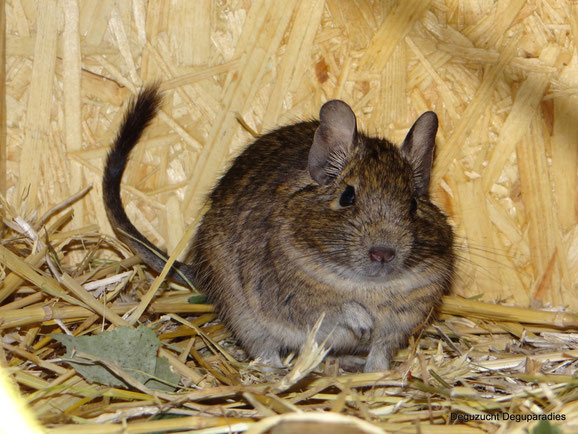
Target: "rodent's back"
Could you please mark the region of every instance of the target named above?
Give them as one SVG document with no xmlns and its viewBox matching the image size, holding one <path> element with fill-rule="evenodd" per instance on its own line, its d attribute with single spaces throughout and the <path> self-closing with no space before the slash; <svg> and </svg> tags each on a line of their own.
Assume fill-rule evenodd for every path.
<svg viewBox="0 0 578 434">
<path fill-rule="evenodd" d="M 308 172 L 307 159 L 315 131 L 319 123 L 315 121 L 294 124 L 279 128 L 260 137 L 250 145 L 236 158 L 210 194 L 211 203 L 221 203 L 234 202 L 236 207 L 254 207 L 257 203 L 264 205 L 260 198 L 277 196 L 283 192 L 275 192 L 279 187 L 288 183 L 299 185 L 312 182 Z M 265 203 L 272 204 L 270 200 Z"/>
</svg>

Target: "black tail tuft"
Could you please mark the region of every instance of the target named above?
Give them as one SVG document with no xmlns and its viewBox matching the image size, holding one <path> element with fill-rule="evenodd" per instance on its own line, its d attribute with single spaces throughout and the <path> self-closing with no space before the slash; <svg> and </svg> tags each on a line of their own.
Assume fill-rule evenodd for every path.
<svg viewBox="0 0 578 434">
<path fill-rule="evenodd" d="M 131 150 L 137 145 L 144 131 L 156 115 L 162 102 L 162 98 L 157 84 L 141 90 L 137 97 L 130 102 L 121 127 L 107 158 L 103 178 L 103 196 L 109 221 L 120 238 L 128 244 L 153 270 L 160 272 L 166 263 L 167 254 L 155 246 L 142 235 L 131 222 L 125 212 L 120 195 L 120 187 L 123 174 L 126 167 Z M 192 279 L 185 264 L 177 263 L 174 268 L 179 269 L 187 278 Z M 169 277 L 180 283 L 186 283 L 173 269 L 169 275 Z"/>
<path fill-rule="evenodd" d="M 144 131 L 158 112 L 162 99 L 157 86 L 144 88 L 130 103 L 126 113 L 120 130 L 108 155 L 106 166 L 104 182 L 105 189 L 109 186 L 116 186 L 120 189 L 120 182 L 131 151 L 136 145 L 140 139 Z"/>
</svg>

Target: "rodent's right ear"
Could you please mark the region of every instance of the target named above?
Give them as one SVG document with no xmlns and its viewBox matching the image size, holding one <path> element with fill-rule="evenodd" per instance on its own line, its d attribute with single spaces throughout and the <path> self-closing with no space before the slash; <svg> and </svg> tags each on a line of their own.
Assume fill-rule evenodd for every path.
<svg viewBox="0 0 578 434">
<path fill-rule="evenodd" d="M 429 187 L 431 170 L 432 170 L 436 133 L 438 128 L 438 120 L 437 115 L 433 112 L 429 111 L 422 114 L 416 121 L 408 133 L 401 147 L 401 152 L 412 164 L 414 171 L 414 181 L 416 192 L 418 196 L 426 195 Z"/>
<path fill-rule="evenodd" d="M 330 100 L 323 105 L 320 110 L 320 124 L 315 133 L 308 160 L 309 171 L 313 179 L 321 185 L 327 184 L 339 174 L 347 162 L 356 142 L 356 117 L 349 105 L 340 100 Z"/>
</svg>

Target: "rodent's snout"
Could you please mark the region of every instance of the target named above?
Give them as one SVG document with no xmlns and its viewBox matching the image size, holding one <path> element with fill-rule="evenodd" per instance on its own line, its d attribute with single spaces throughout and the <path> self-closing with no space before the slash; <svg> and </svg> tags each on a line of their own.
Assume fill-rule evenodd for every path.
<svg viewBox="0 0 578 434">
<path fill-rule="evenodd" d="M 368 233 L 360 238 L 358 246 L 355 253 L 356 259 L 356 266 L 359 267 L 361 273 L 369 277 L 386 277 L 392 273 L 402 271 L 406 259 L 411 253 L 411 247 L 413 242 L 412 233 L 408 230 L 400 226 L 391 224 L 387 226 L 387 230 L 380 227 L 372 227 L 368 229 Z"/>
<path fill-rule="evenodd" d="M 377 262 L 383 264 L 391 262 L 395 257 L 396 253 L 395 249 L 383 246 L 378 246 L 369 248 L 369 257 L 372 262 Z"/>
</svg>

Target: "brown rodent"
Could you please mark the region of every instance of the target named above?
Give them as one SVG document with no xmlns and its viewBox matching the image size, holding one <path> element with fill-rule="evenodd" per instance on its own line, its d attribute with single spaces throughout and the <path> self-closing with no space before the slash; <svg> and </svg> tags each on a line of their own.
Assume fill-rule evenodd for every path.
<svg viewBox="0 0 578 434">
<path fill-rule="evenodd" d="M 322 339 L 332 332 L 328 342 L 336 354 L 368 354 L 365 372 L 389 369 L 390 360 L 401 347 L 406 346 L 411 332 L 425 322 L 451 285 L 454 267 L 453 235 L 444 215 L 429 199 L 428 191 L 437 127 L 437 116 L 427 111 L 414 123 L 400 149 L 386 140 L 367 136 L 357 130 L 355 114 L 346 103 L 334 99 L 322 105 L 319 121 L 302 122 L 280 128 L 262 136 L 237 157 L 210 195 L 210 206 L 193 240 L 187 260 L 174 266 L 170 278 L 183 282 L 176 268 L 216 305 L 224 322 L 250 356 L 279 367 L 286 351 L 298 350 L 322 312 L 326 314 L 317 338 Z M 154 86 L 143 90 L 131 103 L 117 138 L 108 156 L 103 183 L 104 199 L 110 221 L 121 237 L 150 267 L 159 272 L 165 263 L 166 254 L 153 245 L 131 224 L 124 211 L 120 196 L 120 183 L 130 152 L 160 106 L 160 95 Z"/>
</svg>

